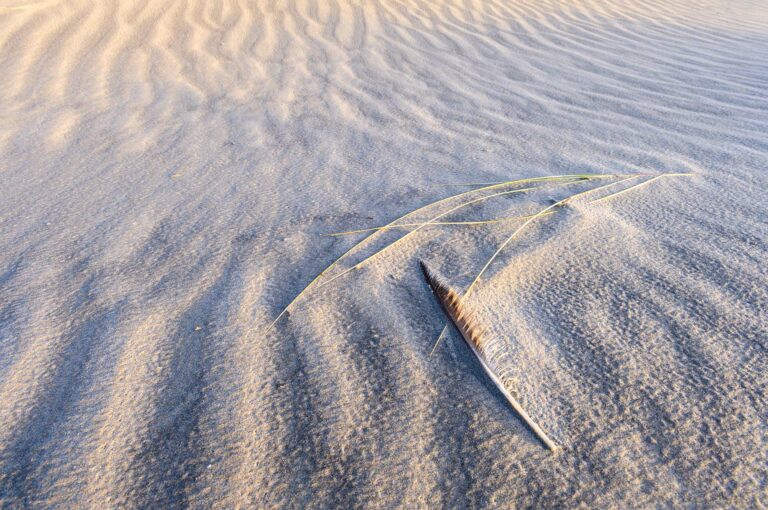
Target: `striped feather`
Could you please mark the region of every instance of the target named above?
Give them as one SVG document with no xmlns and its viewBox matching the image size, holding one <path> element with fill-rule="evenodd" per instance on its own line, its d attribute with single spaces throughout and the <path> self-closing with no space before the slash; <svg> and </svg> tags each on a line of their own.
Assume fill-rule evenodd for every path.
<svg viewBox="0 0 768 510">
<path fill-rule="evenodd" d="M 473 313 L 466 307 L 458 293 L 444 283 L 429 269 L 425 263 L 421 262 L 421 268 L 430 286 L 450 318 L 461 334 L 463 339 L 480 363 L 485 373 L 493 382 L 524 421 L 543 443 L 552 451 L 557 451 L 558 447 L 533 420 L 522 407 L 513 394 L 517 391 L 510 388 L 510 378 L 501 374 L 499 361 L 504 357 L 504 350 L 499 348 L 499 342 L 491 341 L 484 333 Z"/>
</svg>

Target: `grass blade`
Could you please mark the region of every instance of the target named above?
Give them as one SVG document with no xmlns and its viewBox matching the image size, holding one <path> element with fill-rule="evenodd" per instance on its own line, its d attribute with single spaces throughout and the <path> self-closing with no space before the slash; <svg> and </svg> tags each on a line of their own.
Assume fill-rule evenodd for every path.
<svg viewBox="0 0 768 510">
<path fill-rule="evenodd" d="M 519 185 L 537 182 L 553 182 L 577 179 L 596 179 L 613 177 L 612 175 L 600 174 L 565 174 L 553 176 L 526 178 L 491 184 L 484 187 L 459 193 L 430 203 L 414 210 L 390 222 L 386 227 L 394 226 L 400 221 L 421 211 L 448 201 L 482 191 L 507 186 Z M 308 283 L 283 309 L 266 329 L 265 334 L 272 330 L 278 322 L 300 298 L 304 295 L 334 267 L 358 248 L 381 232 L 376 230 L 357 243 L 346 251 Z"/>
<path fill-rule="evenodd" d="M 423 226 L 466 226 L 485 225 L 511 221 L 522 220 L 529 218 L 534 215 L 524 215 L 522 216 L 517 216 L 500 218 L 489 220 L 463 221 L 449 222 L 426 222 L 418 223 L 400 224 L 389 226 L 372 227 L 372 228 L 349 231 L 327 234 L 323 235 L 333 237 L 357 234 L 372 231 L 399 228 L 407 228 Z"/>
<path fill-rule="evenodd" d="M 686 173 L 670 173 L 668 174 L 661 174 L 653 177 L 643 182 L 617 192 L 595 200 L 591 203 L 598 203 L 621 195 L 625 193 L 643 186 L 645 186 L 663 177 L 678 176 L 691 176 L 694 174 Z"/>
</svg>

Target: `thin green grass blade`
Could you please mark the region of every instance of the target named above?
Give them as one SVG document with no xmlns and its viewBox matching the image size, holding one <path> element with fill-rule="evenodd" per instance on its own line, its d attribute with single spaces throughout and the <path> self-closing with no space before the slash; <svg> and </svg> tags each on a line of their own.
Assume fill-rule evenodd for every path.
<svg viewBox="0 0 768 510">
<path fill-rule="evenodd" d="M 486 190 L 494 189 L 505 186 L 511 186 L 537 182 L 544 182 L 559 181 L 577 178 L 582 179 L 595 179 L 613 177 L 606 174 L 563 174 L 565 175 L 526 178 L 496 183 L 476 189 L 470 190 L 447 197 L 430 203 L 416 209 L 390 222 L 387 226 L 391 226 L 408 217 L 429 208 L 451 200 Z M 381 232 L 375 231 L 366 237 L 346 251 L 320 273 L 300 292 L 292 299 L 265 330 L 265 334 L 272 330 L 277 323 L 300 298 L 334 267 L 345 258 L 362 245 Z"/>
<path fill-rule="evenodd" d="M 687 176 L 691 176 L 694 174 L 686 173 L 670 173 L 666 174 L 661 174 L 653 177 L 641 183 L 634 185 L 612 194 L 602 197 L 591 202 L 592 203 L 597 203 L 608 200 L 621 195 L 628 192 L 647 185 L 663 177 L 674 177 Z"/>
<path fill-rule="evenodd" d="M 612 183 L 593 189 L 574 194 L 545 208 L 538 213 L 534 215 L 524 223 L 510 235 L 487 262 L 469 286 L 462 299 L 467 299 L 474 288 L 484 273 L 507 245 L 521 232 L 530 224 L 550 211 L 563 205 L 577 198 L 586 194 L 610 187 L 619 183 Z M 636 177 L 630 177 L 618 182 L 621 183 Z"/>
<path fill-rule="evenodd" d="M 458 210 L 473 204 L 495 197 L 528 191 L 535 188 L 521 188 L 523 189 L 510 190 L 496 193 L 468 201 L 458 205 L 438 215 L 414 229 L 395 241 L 344 271 L 324 282 L 319 286 L 322 287 L 351 272 L 359 269 L 375 257 L 379 255 L 398 244 L 423 228 L 431 224 L 438 219 Z"/>
<path fill-rule="evenodd" d="M 374 227 L 366 229 L 355 230 L 322 235 L 332 237 L 350 235 L 372 231 L 399 228 L 407 228 L 423 226 L 466 226 L 485 225 L 527 219 L 534 215 L 523 215 L 518 216 L 499 218 L 488 220 L 465 221 L 449 222 L 438 222 L 426 223 L 428 222 L 402 224 L 387 226 Z"/>
<path fill-rule="evenodd" d="M 528 191 L 536 188 L 524 188 L 522 189 L 501 192 L 483 197 L 463 203 L 449 210 L 434 217 L 385 247 L 358 263 L 354 266 L 342 272 L 321 284 L 320 287 L 324 286 L 349 273 L 359 269 L 370 260 L 396 245 L 418 231 L 422 228 L 432 225 L 438 219 L 469 205 L 491 198 L 502 195 L 520 192 Z M 614 175 L 594 174 L 597 176 L 589 177 L 584 177 L 584 175 L 567 176 L 566 184 L 583 180 L 589 180 L 593 179 L 615 177 Z M 525 179 L 529 182 L 535 182 L 559 180 L 564 180 L 563 176 L 552 176 L 539 178 Z M 491 189 L 497 187 L 496 185 L 481 189 Z M 511 181 L 517 183 L 521 181 Z M 462 194 L 455 196 L 461 196 Z"/>
</svg>

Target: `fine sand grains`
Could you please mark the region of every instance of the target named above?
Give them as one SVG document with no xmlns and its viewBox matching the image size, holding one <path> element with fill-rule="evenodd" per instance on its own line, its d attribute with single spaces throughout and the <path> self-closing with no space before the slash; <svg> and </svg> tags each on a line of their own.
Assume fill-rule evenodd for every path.
<svg viewBox="0 0 768 510">
<path fill-rule="evenodd" d="M 17 508 L 517 508 L 759 508 L 768 498 L 767 360 L 768 160 L 768 7 L 762 1 L 570 0 L 167 0 L 0 0 L 0 507 Z M 440 334 L 445 322 L 419 271 L 418 260 L 427 260 L 454 290 L 465 291 L 482 272 L 468 299 L 507 356 L 503 378 L 513 382 L 521 405 L 563 449 L 556 457 L 545 451 L 487 382 L 456 334 Z M 616 186 L 575 198 L 536 216 L 553 204 L 604 185 Z"/>
</svg>

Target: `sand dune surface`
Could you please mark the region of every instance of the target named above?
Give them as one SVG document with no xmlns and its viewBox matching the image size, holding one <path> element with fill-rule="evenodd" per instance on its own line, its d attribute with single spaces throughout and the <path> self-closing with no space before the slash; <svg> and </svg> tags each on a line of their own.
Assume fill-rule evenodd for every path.
<svg viewBox="0 0 768 510">
<path fill-rule="evenodd" d="M 759 0 L 172 0 L 0 0 L 0 507 L 23 508 L 761 508 L 768 500 L 768 6 Z M 669 175 L 602 202 L 584 196 L 525 228 L 488 268 L 470 299 L 478 319 L 506 350 L 505 373 L 528 412 L 562 448 L 556 455 L 541 446 L 483 374 L 454 329 L 429 356 L 446 319 L 418 269 L 423 259 L 455 289 L 464 289 L 521 221 L 403 228 L 333 237 L 324 234 L 384 225 L 424 206 L 400 222 L 423 223 L 462 203 L 451 195 L 484 196 L 479 184 L 529 177 L 584 174 Z M 537 183 L 527 192 L 490 197 L 443 216 L 441 223 L 530 215 L 567 196 L 604 184 L 591 181 Z M 361 242 L 301 295 L 272 328 L 270 323 L 321 271 Z M 348 269 L 398 239 L 403 239 L 358 268 Z"/>
</svg>

